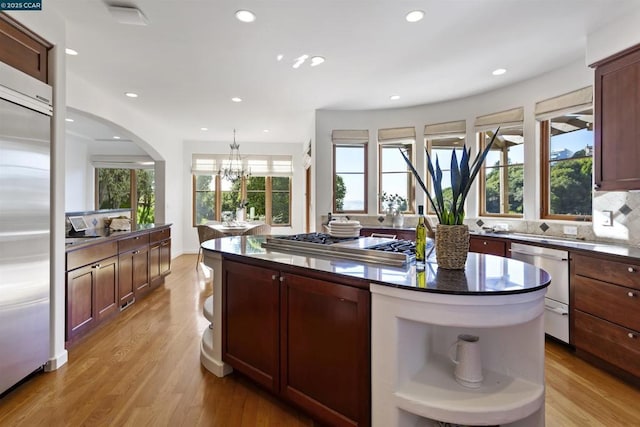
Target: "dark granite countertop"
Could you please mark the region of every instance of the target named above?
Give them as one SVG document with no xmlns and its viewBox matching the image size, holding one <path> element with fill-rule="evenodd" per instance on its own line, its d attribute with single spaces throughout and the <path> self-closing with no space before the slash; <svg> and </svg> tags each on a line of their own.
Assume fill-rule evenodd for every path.
<svg viewBox="0 0 640 427">
<path fill-rule="evenodd" d="M 90 229 L 80 233 L 71 234 L 65 237 L 65 242 L 66 250 L 72 250 L 98 243 L 111 240 L 118 240 L 122 238 L 142 232 L 164 228 L 172 225 L 171 224 L 157 223 L 152 224 L 140 224 L 132 225 L 132 229 L 129 231 L 114 231 L 108 228 Z"/>
<path fill-rule="evenodd" d="M 405 289 L 438 293 L 464 295 L 499 295 L 531 292 L 547 287 L 551 279 L 548 273 L 532 265 L 515 260 L 496 256 L 470 253 L 467 260 L 466 269 L 462 271 L 439 269 L 434 259 L 430 259 L 424 269 L 417 269 L 415 262 L 400 267 L 388 266 L 344 259 L 305 254 L 301 252 L 279 252 L 261 247 L 265 236 L 234 236 L 203 242 L 202 247 L 206 250 L 232 255 L 239 255 L 248 259 L 266 261 L 287 266 L 291 266 L 363 280 L 368 283 L 375 283 Z"/>
</svg>

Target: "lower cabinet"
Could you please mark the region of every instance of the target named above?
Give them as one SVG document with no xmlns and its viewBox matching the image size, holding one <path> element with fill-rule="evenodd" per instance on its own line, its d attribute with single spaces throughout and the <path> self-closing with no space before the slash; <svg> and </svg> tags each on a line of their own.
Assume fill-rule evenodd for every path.
<svg viewBox="0 0 640 427">
<path fill-rule="evenodd" d="M 223 361 L 290 402 L 302 408 L 318 420 L 329 425 L 340 426 L 370 425 L 370 298 L 368 290 L 263 267 L 225 260 L 223 264 Z"/>
<path fill-rule="evenodd" d="M 572 253 L 571 260 L 571 290 L 570 294 L 572 311 L 571 322 L 571 331 L 572 343 L 580 354 L 632 382 L 640 385 L 640 316 L 640 265 L 631 263 Z"/>
<path fill-rule="evenodd" d="M 119 303 L 121 307 L 131 303 L 135 298 L 140 296 L 149 289 L 149 272 L 148 245 L 125 253 L 119 254 Z"/>
<path fill-rule="evenodd" d="M 91 328 L 97 323 L 109 317 L 117 312 L 119 307 L 118 288 L 118 258 L 114 256 L 90 265 L 67 272 L 67 339 L 71 341 Z"/>
<path fill-rule="evenodd" d="M 150 233 L 149 258 L 149 280 L 152 287 L 160 285 L 164 281 L 164 277 L 170 272 L 171 249 L 170 228 L 167 228 L 155 231 Z"/>
<path fill-rule="evenodd" d="M 472 252 L 509 257 L 509 253 L 508 251 L 509 245 L 508 241 L 500 239 L 491 238 L 480 236 L 470 236 L 470 245 L 469 250 Z"/>
</svg>

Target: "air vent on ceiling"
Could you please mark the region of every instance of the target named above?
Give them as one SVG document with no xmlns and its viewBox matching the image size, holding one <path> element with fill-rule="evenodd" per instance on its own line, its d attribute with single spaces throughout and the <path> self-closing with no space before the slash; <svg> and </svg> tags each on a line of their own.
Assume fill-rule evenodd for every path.
<svg viewBox="0 0 640 427">
<path fill-rule="evenodd" d="M 123 6 L 107 5 L 109 11 L 116 21 L 122 24 L 133 25 L 141 25 L 146 26 L 149 22 L 145 15 L 141 11 L 135 7 L 129 6 Z"/>
<path fill-rule="evenodd" d="M 95 141 L 100 142 L 132 142 L 132 140 L 128 139 L 120 138 L 122 139 L 106 138 L 96 138 Z"/>
</svg>

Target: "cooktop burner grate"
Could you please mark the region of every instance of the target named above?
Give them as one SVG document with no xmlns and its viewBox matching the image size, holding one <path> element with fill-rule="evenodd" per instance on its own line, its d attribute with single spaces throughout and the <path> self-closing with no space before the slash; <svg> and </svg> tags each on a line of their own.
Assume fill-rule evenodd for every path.
<svg viewBox="0 0 640 427">
<path fill-rule="evenodd" d="M 332 236 L 328 234 L 313 232 L 315 233 L 297 234 L 293 235 L 279 236 L 275 237 L 275 238 L 283 240 L 303 242 L 320 244 L 324 244 L 326 245 L 343 242 L 360 239 L 358 236 L 350 237 L 340 237 Z"/>
<path fill-rule="evenodd" d="M 415 256 L 415 242 L 406 240 L 395 240 L 391 242 L 387 242 L 367 247 L 366 249 L 373 250 L 398 253 L 403 253 L 410 256 Z"/>
</svg>

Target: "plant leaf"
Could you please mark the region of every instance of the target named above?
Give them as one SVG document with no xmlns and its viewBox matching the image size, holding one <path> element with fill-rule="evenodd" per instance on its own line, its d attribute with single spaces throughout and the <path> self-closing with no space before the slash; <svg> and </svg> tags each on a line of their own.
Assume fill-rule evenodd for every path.
<svg viewBox="0 0 640 427">
<path fill-rule="evenodd" d="M 398 148 L 404 160 L 416 179 L 418 183 L 427 196 L 436 213 L 439 222 L 441 222 L 441 217 L 440 213 L 437 208 L 431 195 L 424 183 L 418 172 L 413 165 L 409 159 L 401 148 Z M 431 167 L 430 171 L 434 170 Z"/>
<path fill-rule="evenodd" d="M 461 179 L 459 166 L 455 148 L 452 152 L 450 171 L 451 180 L 452 196 L 452 200 L 451 211 L 454 217 L 458 216 L 457 215 L 458 207 L 458 199 L 463 189 L 461 186 Z"/>
</svg>

